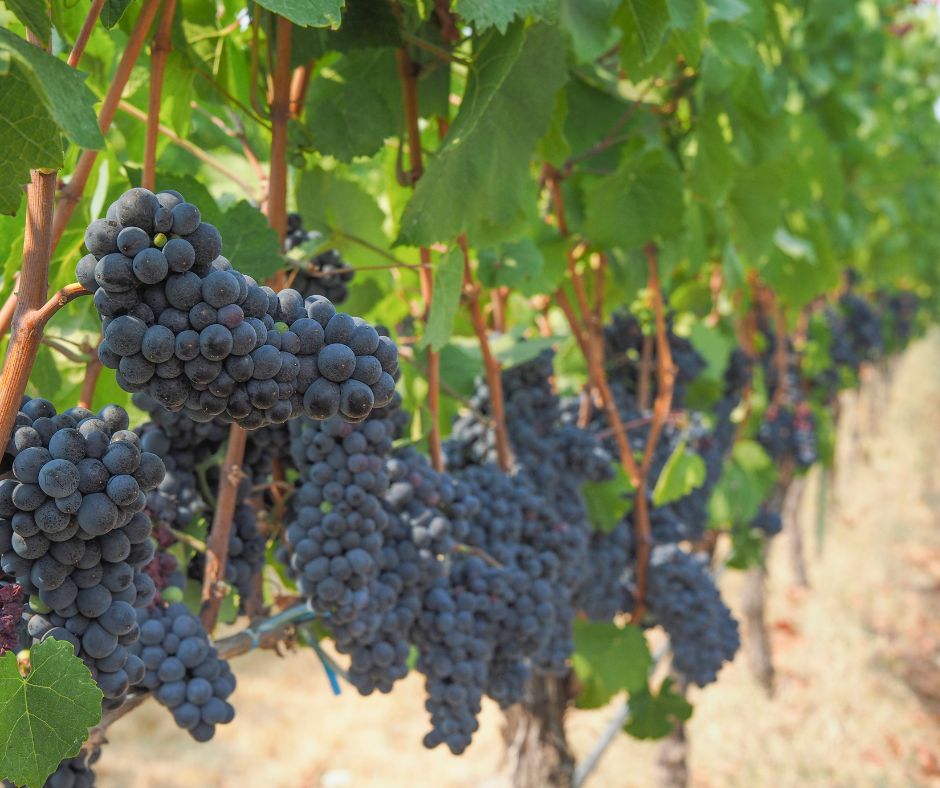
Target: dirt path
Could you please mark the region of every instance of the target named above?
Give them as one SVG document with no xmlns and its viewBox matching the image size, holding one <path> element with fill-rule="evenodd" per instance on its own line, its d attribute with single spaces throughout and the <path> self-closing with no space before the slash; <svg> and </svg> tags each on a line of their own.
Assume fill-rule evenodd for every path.
<svg viewBox="0 0 940 788">
<path fill-rule="evenodd" d="M 759 693 L 741 658 L 725 670 L 718 684 L 693 695 L 697 710 L 689 726 L 693 786 L 940 786 L 940 435 L 940 338 L 934 337 L 915 346 L 897 367 L 888 400 L 868 398 L 852 413 L 880 428 L 852 449 L 850 465 L 841 469 L 838 507 L 828 515 L 822 544 L 815 538 L 815 487 L 808 485 L 803 518 L 811 590 L 794 590 L 785 544 L 776 544 L 770 558 L 769 617 L 778 672 L 778 691 L 772 701 Z M 314 656 L 307 651 L 277 659 L 261 653 L 238 660 L 239 688 L 234 699 L 239 716 L 208 745 L 197 745 L 174 726 L 168 713 L 151 702 L 115 727 L 98 768 L 100 786 L 225 786 L 306 787 L 459 788 L 486 783 L 498 767 L 500 714 L 487 705 L 476 742 L 462 758 L 420 747 L 426 724 L 419 679 L 412 677 L 389 696 L 362 699 L 348 689 L 335 699 Z M 657 745 L 621 737 L 607 754 L 589 786 L 652 786 Z M 569 729 L 576 751 L 586 753 L 606 722 L 609 712 L 573 713 Z M 727 572 L 722 581 L 733 604 L 740 598 L 741 577 Z"/>
</svg>

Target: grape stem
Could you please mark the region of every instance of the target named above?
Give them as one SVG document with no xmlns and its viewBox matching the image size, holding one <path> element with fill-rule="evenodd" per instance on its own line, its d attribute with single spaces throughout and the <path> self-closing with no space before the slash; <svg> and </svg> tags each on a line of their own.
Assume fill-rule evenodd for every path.
<svg viewBox="0 0 940 788">
<path fill-rule="evenodd" d="M 171 42 L 172 24 L 177 0 L 164 0 L 162 13 L 151 48 L 151 67 L 144 149 L 144 159 L 141 184 L 143 187 L 153 191 L 155 187 L 156 151 L 159 133 L 159 124 L 161 100 L 167 58 L 172 47 Z"/>
<path fill-rule="evenodd" d="M 87 349 L 89 356 L 89 361 L 87 362 L 79 399 L 79 406 L 91 409 L 94 401 L 94 396 L 96 387 L 103 365 L 98 356 L 96 348 L 88 344 Z"/>
<path fill-rule="evenodd" d="M 563 288 L 559 286 L 553 296 L 554 302 L 560 307 L 568 322 L 571 330 L 587 363 L 589 382 L 598 392 L 618 449 L 621 464 L 635 488 L 639 482 L 639 470 L 628 440 L 627 434 L 608 383 L 604 359 L 602 338 L 599 329 L 592 338 L 589 326 L 583 326 Z M 564 237 L 568 237 L 569 232 L 565 214 L 565 204 L 559 181 L 560 175 L 553 168 L 546 166 L 543 178 L 549 190 L 558 230 Z M 570 265 L 568 270 L 576 277 L 578 272 Z"/>
<path fill-rule="evenodd" d="M 422 156 L 417 81 L 419 67 L 411 58 L 406 46 L 402 46 L 396 52 L 396 59 L 402 90 L 402 97 L 408 145 L 410 169 L 406 180 L 413 188 L 424 172 Z M 427 350 L 428 406 L 429 410 L 428 451 L 432 467 L 440 473 L 443 469 L 443 454 L 440 427 L 440 354 L 429 346 Z M 433 273 L 431 269 L 431 250 L 423 245 L 419 250 L 421 265 L 418 272 L 423 306 L 422 318 L 426 325 L 433 301 Z"/>
<path fill-rule="evenodd" d="M 265 192 L 268 176 L 261 163 L 254 152 L 246 133 L 244 125 L 239 117 L 231 110 L 227 111 L 234 127 L 228 126 L 222 119 L 207 110 L 194 100 L 190 105 L 192 109 L 204 115 L 220 130 L 227 136 L 238 141 L 254 175 L 258 180 L 261 190 Z"/>
<path fill-rule="evenodd" d="M 635 624 L 643 620 L 648 569 L 652 542 L 648 494 L 649 473 L 658 441 L 671 411 L 675 375 L 675 371 L 668 339 L 664 306 L 659 278 L 656 248 L 651 242 L 645 248 L 649 272 L 649 288 L 651 292 L 656 328 L 656 350 L 657 392 L 653 407 L 653 415 L 640 468 L 639 481 L 636 487 L 634 524 L 636 548 L 636 563 L 635 606 L 631 619 Z"/>
<path fill-rule="evenodd" d="M 53 337 L 45 336 L 42 339 L 42 344 L 57 352 L 74 363 L 85 364 L 91 362 L 91 356 L 87 353 L 77 352 L 68 347 L 60 341 Z"/>
<path fill-rule="evenodd" d="M 212 632 L 228 588 L 224 581 L 227 563 L 229 542 L 237 500 L 239 484 L 244 475 L 242 468 L 247 432 L 234 423 L 230 430 L 225 458 L 222 466 L 218 498 L 211 529 L 206 542 L 206 557 L 200 618 L 207 632 Z"/>
<path fill-rule="evenodd" d="M 156 2 L 147 2 L 142 5 L 141 10 L 102 105 L 99 115 L 99 128 L 103 136 L 107 133 L 112 123 L 123 92 L 135 64 L 147 38 L 160 3 Z M 52 250 L 57 246 L 83 193 L 98 154 L 97 150 L 86 150 L 81 153 L 71 177 L 66 185 L 61 188 L 52 227 Z"/>
<path fill-rule="evenodd" d="M 504 397 L 502 387 L 501 368 L 491 349 L 479 299 L 480 287 L 473 278 L 466 236 L 463 234 L 457 239 L 464 258 L 464 272 L 463 297 L 468 306 L 472 324 L 482 352 L 484 369 L 490 396 L 491 407 L 495 429 L 497 460 L 500 467 L 507 474 L 513 466 L 513 458 L 506 423 Z"/>
<path fill-rule="evenodd" d="M 105 2 L 105 0 L 93 0 L 88 13 L 67 60 L 69 67 L 76 68 L 81 59 L 91 34 L 97 23 Z"/>
</svg>

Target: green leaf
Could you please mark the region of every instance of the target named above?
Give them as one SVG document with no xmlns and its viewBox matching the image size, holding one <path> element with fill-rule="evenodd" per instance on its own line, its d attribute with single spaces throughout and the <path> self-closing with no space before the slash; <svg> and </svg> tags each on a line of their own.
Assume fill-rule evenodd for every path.
<svg viewBox="0 0 940 788">
<path fill-rule="evenodd" d="M 48 45 L 51 29 L 51 22 L 47 12 L 47 3 L 43 0 L 4 0 L 5 4 L 26 28 L 35 33 L 44 45 Z"/>
<path fill-rule="evenodd" d="M 665 151 L 655 147 L 627 157 L 615 173 L 597 180 L 586 192 L 585 219 L 588 237 L 597 244 L 617 246 L 627 249 L 640 246 L 658 236 L 667 238 L 677 236 L 682 229 L 684 206 L 682 180 L 677 166 Z"/>
<path fill-rule="evenodd" d="M 383 146 L 385 139 L 400 132 L 402 125 L 402 104 L 394 50 L 387 48 L 352 51 L 320 67 L 310 85 L 306 104 L 305 121 L 317 149 L 321 152 L 347 162 L 356 156 L 371 156 Z"/>
<path fill-rule="evenodd" d="M 705 482 L 706 468 L 704 461 L 699 455 L 686 451 L 686 445 L 683 440 L 677 446 L 667 461 L 656 483 L 652 498 L 654 506 L 661 506 L 686 496 L 693 490 Z"/>
<path fill-rule="evenodd" d="M 223 238 L 223 253 L 232 263 L 236 269 L 261 281 L 273 275 L 283 266 L 277 234 L 271 227 L 262 213 L 243 199 L 229 208 L 223 215 L 217 228 Z"/>
<path fill-rule="evenodd" d="M 316 168 L 302 172 L 296 188 L 296 204 L 306 227 L 333 236 L 330 244 L 343 251 L 351 249 L 362 252 L 363 246 L 356 239 L 383 249 L 386 247 L 386 238 L 382 228 L 385 220 L 385 215 L 372 196 L 358 183 L 344 176 L 337 170 Z"/>
<path fill-rule="evenodd" d="M 709 201 L 717 203 L 724 199 L 732 184 L 738 166 L 729 144 L 725 139 L 717 113 L 707 111 L 700 116 L 697 137 L 698 148 L 693 167 L 692 178 L 693 188 Z"/>
<path fill-rule="evenodd" d="M 564 49 L 557 29 L 540 24 L 526 31 L 521 23 L 514 25 L 505 36 L 489 35 L 477 53 L 460 109 L 439 151 L 430 161 L 403 213 L 397 244 L 426 245 L 448 240 L 465 231 L 474 245 L 483 246 L 518 235 L 535 205 L 535 190 L 528 166 L 538 140 L 548 129 L 555 106 L 555 95 L 566 78 L 565 59 L 558 54 Z"/>
<path fill-rule="evenodd" d="M 0 774 L 17 785 L 40 788 L 62 760 L 76 755 L 88 734 L 88 728 L 100 722 L 102 694 L 85 664 L 74 653 L 74 647 L 67 642 L 49 638 L 33 647 L 30 653 L 31 670 L 25 679 L 19 675 L 16 655 L 11 651 L 0 658 L 0 730 L 4 731 L 0 748 Z"/>
<path fill-rule="evenodd" d="M 544 261 L 543 257 L 539 249 L 531 238 L 526 237 L 518 241 L 504 243 L 497 249 L 485 249 L 478 251 L 480 282 L 486 287 L 491 288 L 506 286 L 519 291 L 522 295 L 531 296 L 541 292 L 541 277 Z"/>
<path fill-rule="evenodd" d="M 620 520 L 632 509 L 632 494 L 635 490 L 622 466 L 614 464 L 615 474 L 613 479 L 600 482 L 585 482 L 581 487 L 582 494 L 587 510 L 588 517 L 593 529 L 605 533 L 612 531 Z"/>
<path fill-rule="evenodd" d="M 466 21 L 474 24 L 478 32 L 493 27 L 504 33 L 509 25 L 517 18 L 523 19 L 530 17 L 541 20 L 553 21 L 557 16 L 558 0 L 453 0 L 452 6 Z"/>
<path fill-rule="evenodd" d="M 667 677 L 662 683 L 658 693 L 654 695 L 648 689 L 630 694 L 630 718 L 624 726 L 623 730 L 634 738 L 643 739 L 659 739 L 671 733 L 678 722 L 688 720 L 692 713 L 692 707 L 687 700 L 673 689 L 673 678 Z"/>
<path fill-rule="evenodd" d="M 131 4 L 132 0 L 106 0 L 101 12 L 100 19 L 103 25 L 106 29 L 110 29 L 117 25 L 127 9 Z"/>
<path fill-rule="evenodd" d="M 671 20 L 672 34 L 672 40 L 676 49 L 682 54 L 689 65 L 697 66 L 701 58 L 706 30 L 706 21 L 707 9 L 704 0 L 668 0 L 668 6 Z"/>
<path fill-rule="evenodd" d="M 610 22 L 618 0 L 560 0 L 560 25 L 570 38 L 576 59 L 583 63 L 591 63 L 612 47 L 618 36 L 617 30 Z"/>
<path fill-rule="evenodd" d="M 619 691 L 637 692 L 646 687 L 648 673 L 653 663 L 644 633 L 639 628 L 632 626 L 620 627 L 614 624 L 579 620 L 575 620 L 573 627 L 575 650 L 572 660 L 573 667 L 579 679 L 591 688 L 590 696 L 578 700 L 581 707 L 602 705 Z"/>
<path fill-rule="evenodd" d="M 57 168 L 63 164 L 61 138 L 58 127 L 43 103 L 37 102 L 34 91 L 18 63 L 14 63 L 6 75 L 0 77 L 0 213 L 13 214 L 18 210 L 23 194 L 22 185 L 30 182 L 30 168 Z"/>
<path fill-rule="evenodd" d="M 568 106 L 567 93 L 563 90 L 558 92 L 555 106 L 550 127 L 547 133 L 538 143 L 538 152 L 546 161 L 557 167 L 562 167 L 571 153 L 571 146 L 565 135 L 565 125 L 568 114 Z"/>
<path fill-rule="evenodd" d="M 770 249 L 776 230 L 783 222 L 783 209 L 781 199 L 786 190 L 791 168 L 787 161 L 781 159 L 766 162 L 739 172 L 729 197 L 736 234 L 743 249 L 753 261 L 757 261 Z"/>
<path fill-rule="evenodd" d="M 646 62 L 658 52 L 662 45 L 669 26 L 670 16 L 667 0 L 623 0 L 613 17 L 613 24 L 622 30 L 621 56 L 625 67 L 629 70 L 638 63 Z"/>
<path fill-rule="evenodd" d="M 35 100 L 42 102 L 65 135 L 80 148 L 100 149 L 103 143 L 94 106 L 98 99 L 85 85 L 83 76 L 64 62 L 19 38 L 8 30 L 0 29 L 0 56 L 5 52 L 20 63 L 36 94 Z"/>
<path fill-rule="evenodd" d="M 286 18 L 296 25 L 303 27 L 340 27 L 342 10 L 345 4 L 344 0 L 257 0 L 258 4 L 272 12 Z"/>
<path fill-rule="evenodd" d="M 433 299 L 425 333 L 420 343 L 421 348 L 429 346 L 437 353 L 449 343 L 460 299 L 464 268 L 463 254 L 459 246 L 453 246 L 437 265 L 434 274 Z"/>
<path fill-rule="evenodd" d="M 401 38 L 397 20 L 390 4 L 381 0 L 346 0 L 341 25 L 338 30 L 318 28 L 298 28 L 293 31 L 292 42 L 292 65 L 302 65 L 313 59 L 320 59 L 330 52 L 346 52 L 357 49 L 381 47 L 394 47 L 400 45 Z"/>
<path fill-rule="evenodd" d="M 498 362 L 505 368 L 509 368 L 528 362 L 540 355 L 544 350 L 553 348 L 559 340 L 554 337 L 523 338 L 524 332 L 524 326 L 516 326 L 506 333 L 501 335 L 494 335 L 490 342 L 491 351 Z"/>
<path fill-rule="evenodd" d="M 57 364 L 57 360 L 49 346 L 41 345 L 37 353 L 36 360 L 30 374 L 29 382 L 30 386 L 38 395 L 54 401 L 63 383 Z"/>
<path fill-rule="evenodd" d="M 736 344 L 735 338 L 724 333 L 716 326 L 709 325 L 702 321 L 695 321 L 690 328 L 689 338 L 694 348 L 707 361 L 707 367 L 703 375 L 718 381 L 722 380 L 726 369 L 729 357 Z"/>
</svg>

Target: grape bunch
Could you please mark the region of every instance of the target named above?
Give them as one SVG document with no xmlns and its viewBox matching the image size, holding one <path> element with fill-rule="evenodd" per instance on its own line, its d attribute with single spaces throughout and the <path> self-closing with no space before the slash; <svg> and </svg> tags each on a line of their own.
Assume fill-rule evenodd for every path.
<svg viewBox="0 0 940 788">
<path fill-rule="evenodd" d="M 782 531 L 783 525 L 782 518 L 780 513 L 764 503 L 761 506 L 750 522 L 750 527 L 760 532 L 769 538 L 777 535 Z"/>
<path fill-rule="evenodd" d="M 72 408 L 59 415 L 47 400 L 24 398 L 2 462 L 13 474 L 0 482 L 0 566 L 29 596 L 27 633 L 36 640 L 53 637 L 71 642 L 109 700 L 119 700 L 143 669 L 126 649 L 139 636 L 134 605 L 148 605 L 154 594 L 153 582 L 141 570 L 154 557 L 150 520 L 143 512 L 148 492 L 156 488 L 164 476 L 164 464 L 157 455 L 141 450 L 140 438 L 128 428 L 128 416 L 120 406 L 108 405 L 97 414 L 83 408 Z"/>
<path fill-rule="evenodd" d="M 348 284 L 354 277 L 355 271 L 343 261 L 338 250 L 329 249 L 314 256 L 301 267 L 297 269 L 292 286 L 305 296 L 316 295 L 326 296 L 333 304 L 341 304 L 349 297 Z M 288 251 L 316 238 L 317 233 L 304 231 L 301 215 L 292 212 L 288 217 L 288 229 L 284 244 Z"/>
<path fill-rule="evenodd" d="M 140 635 L 139 641 L 132 646 L 132 652 L 145 668 L 139 684 L 152 692 L 159 703 L 171 710 L 175 723 L 187 731 L 196 741 L 205 742 L 213 738 L 216 725 L 232 722 L 235 712 L 228 699 L 235 690 L 236 680 L 227 661 L 220 658 L 200 621 L 181 602 L 165 606 L 137 610 Z"/>
<path fill-rule="evenodd" d="M 302 470 L 300 483 L 291 500 L 292 508 L 286 531 L 291 567 L 299 579 L 299 587 L 315 612 L 328 614 L 336 621 L 349 622 L 369 606 L 371 586 L 378 573 L 378 557 L 389 520 L 380 500 L 389 484 L 382 459 L 391 451 L 392 439 L 385 419 L 368 420 L 360 430 L 336 417 L 319 422 L 292 425 L 295 437 L 292 448 L 298 468 Z"/>
<path fill-rule="evenodd" d="M 807 403 L 801 401 L 792 407 L 772 405 L 767 410 L 758 430 L 758 440 L 771 457 L 778 461 L 791 457 L 800 468 L 810 468 L 818 459 L 815 420 L 814 414 Z"/>
<path fill-rule="evenodd" d="M 732 660 L 740 645 L 738 625 L 723 601 L 703 557 L 692 555 L 672 544 L 654 547 L 651 555 L 646 600 L 651 613 L 669 636 L 674 668 L 690 682 L 702 686 L 715 681 L 723 664 Z"/>
<path fill-rule="evenodd" d="M 199 209 L 174 191 L 154 193 L 138 187 L 123 194 L 109 209 L 107 218 L 91 222 L 84 237 L 89 253 L 77 263 L 77 280 L 93 293 L 105 334 L 98 353 L 103 365 L 116 371 L 118 384 L 127 391 L 147 393 L 168 410 L 179 411 L 200 422 L 217 418 L 252 429 L 268 424 L 283 423 L 302 412 L 320 420 L 338 414 L 354 422 L 392 399 L 397 363 L 396 345 L 361 319 L 337 312 L 332 303 L 322 296 L 305 297 L 291 288 L 277 293 L 235 270 L 221 254 L 222 242 L 216 227 L 201 221 Z"/>
</svg>

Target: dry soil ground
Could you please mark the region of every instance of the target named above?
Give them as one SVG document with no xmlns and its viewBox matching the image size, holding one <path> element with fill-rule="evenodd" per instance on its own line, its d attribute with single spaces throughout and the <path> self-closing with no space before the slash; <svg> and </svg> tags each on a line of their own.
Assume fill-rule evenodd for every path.
<svg viewBox="0 0 940 788">
<path fill-rule="evenodd" d="M 859 405 L 848 406 L 844 441 L 837 502 L 826 515 L 824 538 L 817 540 L 814 484 L 809 484 L 802 512 L 811 589 L 795 589 L 784 536 L 771 553 L 768 616 L 778 673 L 777 693 L 771 700 L 758 690 L 741 658 L 725 669 L 718 684 L 693 694 L 696 712 L 688 726 L 692 786 L 940 786 L 940 448 L 940 336 L 916 344 L 895 367 L 889 387 L 872 386 Z M 491 706 L 484 709 L 481 730 L 472 748 L 460 759 L 442 751 L 426 752 L 419 743 L 426 727 L 419 678 L 410 678 L 391 696 L 361 698 L 348 689 L 335 698 L 313 654 L 306 650 L 279 658 L 257 653 L 237 660 L 239 687 L 234 699 L 239 716 L 208 745 L 197 745 L 173 725 L 169 713 L 151 702 L 115 726 L 98 768 L 100 786 L 206 786 L 448 788 L 491 785 L 500 763 L 500 712 Z M 622 735 L 610 749 L 589 784 L 597 787 L 654 785 L 657 744 L 635 742 Z M 606 722 L 610 711 L 572 713 L 569 726 L 574 750 L 585 754 Z M 729 572 L 721 580 L 732 605 L 740 596 L 741 577 Z"/>
</svg>

